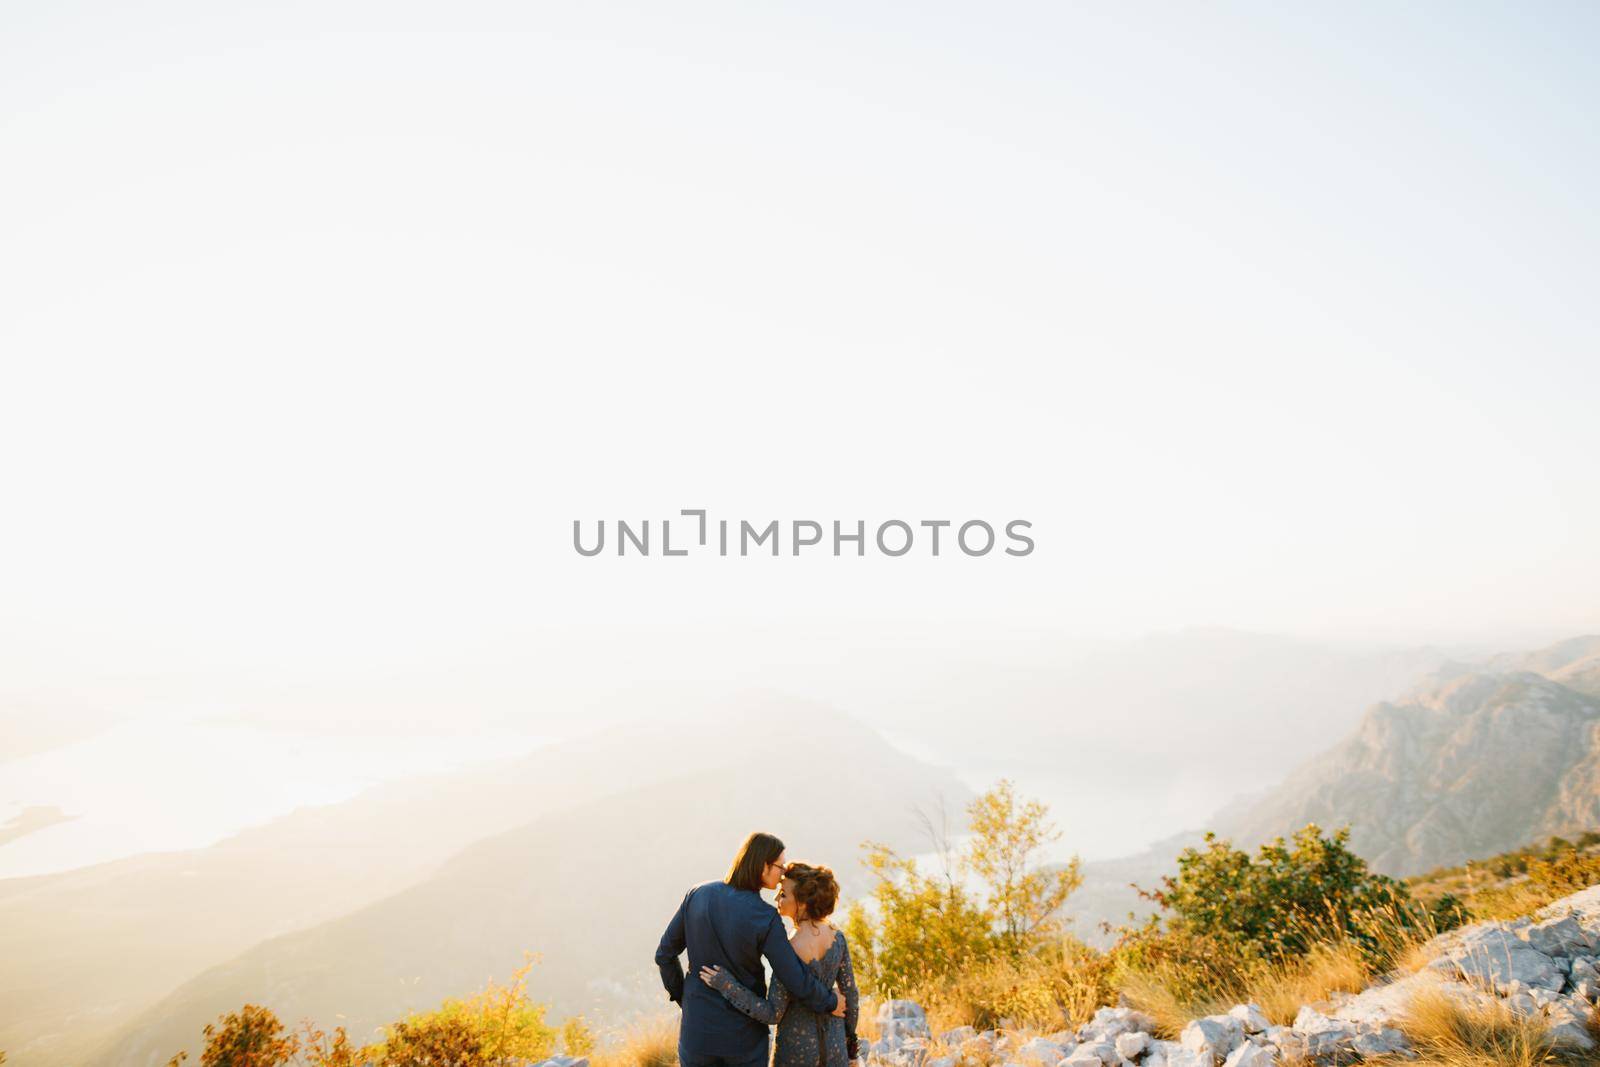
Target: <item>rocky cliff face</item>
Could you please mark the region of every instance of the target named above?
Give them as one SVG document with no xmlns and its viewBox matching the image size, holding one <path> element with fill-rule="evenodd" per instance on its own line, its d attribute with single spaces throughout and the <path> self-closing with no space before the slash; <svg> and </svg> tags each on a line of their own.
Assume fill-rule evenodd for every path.
<svg viewBox="0 0 1600 1067">
<path fill-rule="evenodd" d="M 1447 668 L 1394 703 L 1380 703 L 1369 710 L 1353 735 L 1327 753 L 1306 762 L 1281 785 L 1244 810 L 1223 814 L 1219 828 L 1238 843 L 1255 843 L 1314 822 L 1330 828 L 1350 824 L 1353 848 L 1381 872 L 1404 875 L 1504 851 L 1557 834 L 1570 834 L 1600 826 L 1600 699 L 1525 668 L 1502 673 Z M 1552 674 L 1585 677 L 1587 656 L 1554 658 Z"/>
</svg>

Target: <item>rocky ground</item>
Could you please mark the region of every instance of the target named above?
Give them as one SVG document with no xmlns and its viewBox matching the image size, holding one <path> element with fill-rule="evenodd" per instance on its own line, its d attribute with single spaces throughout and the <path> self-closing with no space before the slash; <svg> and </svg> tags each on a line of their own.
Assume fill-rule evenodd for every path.
<svg viewBox="0 0 1600 1067">
<path fill-rule="evenodd" d="M 907 1000 L 888 1001 L 878 1007 L 879 1038 L 863 1049 L 868 1067 L 1119 1067 L 1268 1067 L 1280 1063 L 1344 1064 L 1382 1057 L 1407 1057 L 1412 1051 L 1404 1026 L 1408 1008 L 1419 994 L 1441 995 L 1466 1006 L 1502 1004 L 1518 1017 L 1540 1019 L 1559 1046 L 1582 1052 L 1597 1048 L 1590 1027 L 1600 995 L 1600 886 L 1594 886 L 1550 904 L 1529 918 L 1471 924 L 1433 939 L 1421 955 L 1429 962 L 1415 973 L 1398 974 L 1357 994 L 1339 994 L 1326 1004 L 1302 1006 L 1291 1026 L 1273 1026 L 1257 1005 L 1240 1004 L 1228 1012 L 1191 1020 L 1175 1041 L 1156 1037 L 1154 1019 L 1130 1007 L 1105 1007 L 1078 1029 L 1038 1035 L 963 1027 L 934 1035 L 922 1006 Z M 555 1055 L 536 1067 L 589 1067 L 586 1059 Z"/>
<path fill-rule="evenodd" d="M 1105 1007 L 1079 1029 L 1038 1036 L 961 1028 L 933 1036 L 922 1008 L 912 1001 L 889 1001 L 879 1008 L 880 1037 L 867 1050 L 869 1063 L 886 1067 L 951 1067 L 996 1062 L 1007 1067 L 1261 1067 L 1281 1062 L 1343 1063 L 1384 1056 L 1406 1056 L 1411 1050 L 1404 1028 L 1407 1009 L 1418 993 L 1433 992 L 1469 1006 L 1502 1003 L 1519 1017 L 1538 1017 L 1560 1045 L 1583 1052 L 1596 1047 L 1589 1026 L 1600 991 L 1600 885 L 1550 904 L 1531 917 L 1508 922 L 1480 922 L 1437 937 L 1426 947 L 1427 966 L 1354 994 L 1342 994 L 1327 1004 L 1303 1006 L 1291 1026 L 1272 1026 L 1256 1005 L 1240 1004 L 1227 1013 L 1191 1020 L 1175 1041 L 1156 1037 L 1153 1019 L 1129 1007 Z"/>
</svg>

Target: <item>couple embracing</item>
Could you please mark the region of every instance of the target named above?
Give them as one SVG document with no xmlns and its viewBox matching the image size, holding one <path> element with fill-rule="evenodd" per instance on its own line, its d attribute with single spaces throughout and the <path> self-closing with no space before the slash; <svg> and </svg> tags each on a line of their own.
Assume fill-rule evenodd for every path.
<svg viewBox="0 0 1600 1067">
<path fill-rule="evenodd" d="M 845 1067 L 856 1058 L 859 996 L 844 935 L 828 922 L 838 897 L 838 884 L 829 868 L 788 862 L 783 841 L 760 831 L 746 838 L 723 881 L 703 883 L 689 890 L 665 931 L 655 956 L 668 996 L 682 1008 L 678 1051 L 681 1067 L 767 1067 L 769 1026 L 777 1024 L 775 1067 Z M 766 987 L 761 959 L 770 964 L 774 979 L 770 993 Z M 774 907 L 761 897 L 762 889 L 777 890 Z M 678 958 L 687 950 L 689 962 L 687 979 Z M 795 933 L 787 937 L 781 918 L 791 919 Z"/>
</svg>

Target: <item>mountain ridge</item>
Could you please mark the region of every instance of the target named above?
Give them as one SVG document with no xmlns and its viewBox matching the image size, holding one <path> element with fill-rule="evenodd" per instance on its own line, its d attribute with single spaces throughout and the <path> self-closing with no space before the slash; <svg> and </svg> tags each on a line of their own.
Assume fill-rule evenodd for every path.
<svg viewBox="0 0 1600 1067">
<path fill-rule="evenodd" d="M 1585 655 L 1498 657 L 1474 669 L 1451 664 L 1391 702 L 1371 706 L 1351 735 L 1329 750 L 1310 758 L 1259 800 L 1218 814 L 1216 830 L 1239 843 L 1255 844 L 1312 822 L 1328 827 L 1352 826 L 1352 846 L 1379 871 L 1404 876 L 1517 847 L 1521 842 L 1591 828 L 1600 818 L 1600 700 L 1525 667 L 1542 662 L 1552 672 L 1586 661 L 1596 638 L 1562 642 Z"/>
</svg>

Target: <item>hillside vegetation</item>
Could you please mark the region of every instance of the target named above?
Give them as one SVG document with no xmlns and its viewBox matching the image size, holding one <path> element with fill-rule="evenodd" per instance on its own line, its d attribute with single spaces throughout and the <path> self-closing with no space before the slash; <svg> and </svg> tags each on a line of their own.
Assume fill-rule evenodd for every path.
<svg viewBox="0 0 1600 1067">
<path fill-rule="evenodd" d="M 1247 853 L 1214 836 L 1180 854 L 1175 874 L 1142 891 L 1160 910 L 1148 922 L 1116 928 L 1109 949 L 1086 946 L 1061 920 L 1062 906 L 1080 882 L 1078 864 L 1042 865 L 1036 859 L 1057 834 L 1045 806 L 1019 797 L 1004 780 L 969 807 L 971 838 L 958 849 L 944 849 L 933 871 L 879 843 L 863 845 L 874 886 L 849 908 L 845 923 L 863 989 L 881 1002 L 924 1004 L 934 1031 L 1056 1034 L 1104 1025 L 1108 1012 L 1134 1013 L 1158 1040 L 1188 1035 L 1196 1020 L 1247 1004 L 1278 1031 L 1305 1024 L 1307 1007 L 1420 969 L 1440 934 L 1469 922 L 1526 913 L 1600 880 L 1600 835 L 1556 840 L 1401 882 L 1374 872 L 1349 847 L 1347 831 L 1327 832 L 1313 825 Z M 325 1033 L 308 1020 L 292 1031 L 267 1009 L 248 1003 L 204 1029 L 203 1067 L 507 1067 L 546 1060 L 557 1052 L 592 1057 L 604 1067 L 664 1067 L 675 1060 L 675 1025 L 650 1024 L 598 1043 L 578 1017 L 557 1024 L 527 993 L 528 964 L 511 981 L 384 1026 L 381 1040 L 361 1046 L 340 1027 Z M 1415 1006 L 1411 1048 L 1426 1062 L 1459 1064 L 1589 1062 L 1543 1038 L 1541 1030 L 1495 1004 L 1469 1009 L 1422 999 Z M 974 1058 L 946 1048 L 953 1066 Z M 934 1041 L 918 1055 L 942 1051 Z"/>
</svg>

